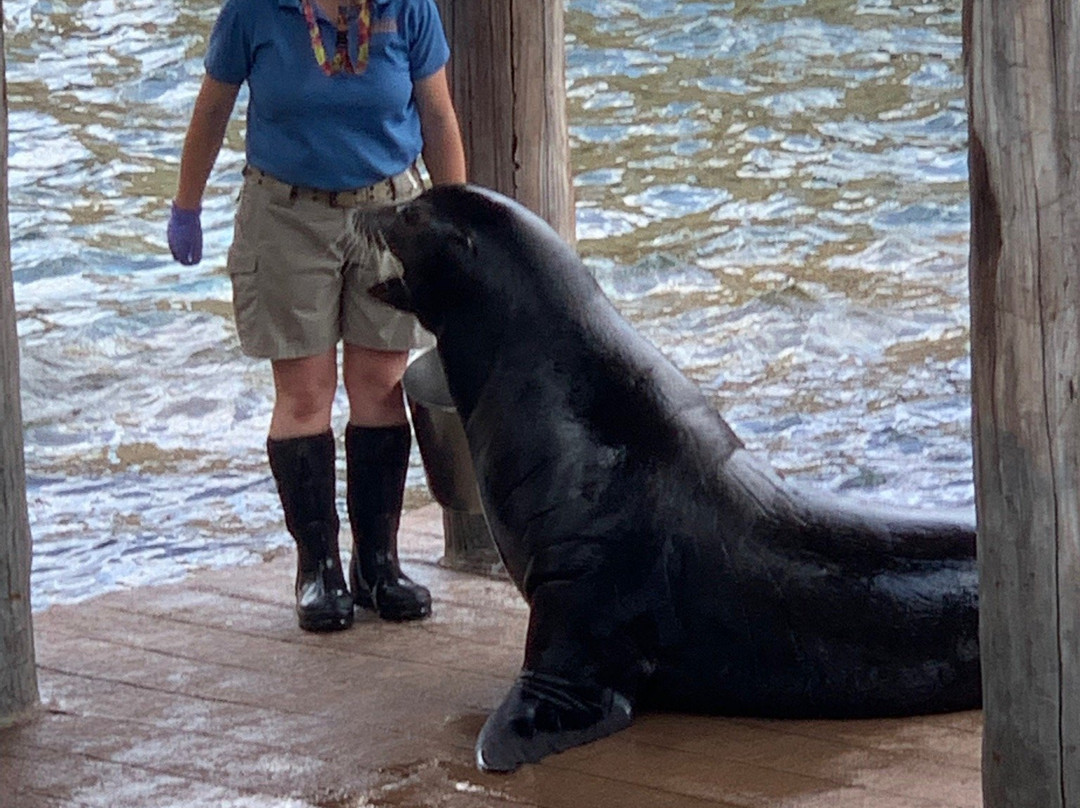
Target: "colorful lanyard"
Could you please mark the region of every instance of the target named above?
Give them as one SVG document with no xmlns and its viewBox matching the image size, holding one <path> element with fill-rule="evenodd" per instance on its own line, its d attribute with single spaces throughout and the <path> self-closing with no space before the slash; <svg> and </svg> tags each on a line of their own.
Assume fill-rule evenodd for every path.
<svg viewBox="0 0 1080 808">
<path fill-rule="evenodd" d="M 370 31 L 370 0 L 349 0 L 349 6 L 339 3 L 336 24 L 335 53 L 332 62 L 328 59 L 311 0 L 302 0 L 303 11 L 308 25 L 311 42 L 316 60 L 326 75 L 330 76 L 342 71 L 355 74 L 363 73 L 368 63 Z M 349 55 L 348 38 L 348 23 L 350 6 L 353 11 L 357 24 L 357 57 L 355 65 Z"/>
</svg>

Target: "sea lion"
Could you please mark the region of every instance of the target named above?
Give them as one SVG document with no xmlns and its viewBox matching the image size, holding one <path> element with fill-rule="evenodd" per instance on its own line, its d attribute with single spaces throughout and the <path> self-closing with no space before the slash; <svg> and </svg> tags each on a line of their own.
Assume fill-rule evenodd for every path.
<svg viewBox="0 0 1080 808">
<path fill-rule="evenodd" d="M 507 571 L 531 607 L 522 671 L 503 702 L 488 719 L 477 741 L 477 763 L 484 770 L 504 771 L 623 729 L 640 708 L 736 715 L 845 718 L 906 715 L 975 708 L 980 700 L 975 529 L 963 519 L 866 507 L 790 484 L 748 451 L 698 388 L 616 311 L 573 250 L 542 219 L 508 198 L 472 185 L 433 188 L 376 225 L 404 271 L 371 290 L 380 300 L 413 313 L 435 334 L 449 388 L 464 424 L 487 518 Z"/>
</svg>

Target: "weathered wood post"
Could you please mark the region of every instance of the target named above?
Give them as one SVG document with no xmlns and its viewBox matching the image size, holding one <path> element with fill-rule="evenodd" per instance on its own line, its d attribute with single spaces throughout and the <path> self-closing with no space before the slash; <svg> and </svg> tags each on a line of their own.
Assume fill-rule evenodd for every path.
<svg viewBox="0 0 1080 808">
<path fill-rule="evenodd" d="M 566 109 L 563 9 L 561 0 L 437 0 L 452 51 L 449 79 L 462 130 L 470 180 L 510 196 L 544 217 L 566 240 L 574 242 L 575 220 Z"/>
<path fill-rule="evenodd" d="M 18 348 L 10 255 L 8 216 L 8 143 L 6 69 L 3 46 L 3 32 L 0 28 L 0 727 L 12 721 L 38 702 L 38 694 L 34 654 L 29 591 L 30 556 L 30 534 L 27 514 L 19 378 Z M 0 20 L 3 16 L 3 6 L 0 0 Z"/>
<path fill-rule="evenodd" d="M 567 242 L 575 243 L 575 215 L 566 109 L 564 28 L 562 0 L 436 0 L 451 48 L 449 80 L 462 131 L 469 180 L 508 195 L 543 217 Z M 439 367 L 422 357 L 411 366 L 404 383 L 430 488 L 442 507 L 446 552 L 442 563 L 461 570 L 495 572 L 502 569 L 477 496 L 466 488 L 475 488 L 475 478 L 467 452 L 464 431 L 448 397 L 429 395 L 444 388 Z"/>
<path fill-rule="evenodd" d="M 1080 808 L 1080 38 L 1080 6 L 1073 0 L 966 0 L 964 21 L 970 125 L 971 251 L 970 257 L 973 429 L 981 586 L 981 642 L 985 699 L 983 770 L 984 804 L 990 808 Z"/>
</svg>

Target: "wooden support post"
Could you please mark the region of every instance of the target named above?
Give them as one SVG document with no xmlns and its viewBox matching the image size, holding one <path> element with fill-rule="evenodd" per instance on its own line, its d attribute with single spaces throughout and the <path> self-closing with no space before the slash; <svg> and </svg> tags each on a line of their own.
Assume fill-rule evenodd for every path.
<svg viewBox="0 0 1080 808">
<path fill-rule="evenodd" d="M 557 0 L 437 0 L 452 51 L 449 75 L 454 101 L 461 123 L 470 180 L 511 196 L 546 219 L 567 240 L 574 243 L 575 223 L 565 96 L 565 50 L 562 3 Z"/>
<path fill-rule="evenodd" d="M 971 252 L 970 256 L 973 429 L 981 586 L 981 642 L 985 699 L 983 770 L 984 804 L 990 808 L 1080 808 L 1080 5 L 1069 0 L 966 0 L 964 20 L 970 124 Z"/>
<path fill-rule="evenodd" d="M 18 348 L 10 255 L 10 241 L 8 221 L 8 146 L 6 68 L 3 45 L 3 33 L 0 29 L 0 727 L 14 720 L 37 703 L 38 699 L 30 605 L 30 534 L 27 514 L 19 378 Z M 0 0 L 0 20 L 4 14 Z"/>
</svg>

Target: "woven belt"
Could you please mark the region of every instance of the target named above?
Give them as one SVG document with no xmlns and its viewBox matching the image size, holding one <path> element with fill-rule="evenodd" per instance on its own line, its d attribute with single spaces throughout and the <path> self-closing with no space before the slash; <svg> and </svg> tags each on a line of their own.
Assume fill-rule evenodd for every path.
<svg viewBox="0 0 1080 808">
<path fill-rule="evenodd" d="M 340 191 L 331 191 L 288 184 L 251 165 L 245 165 L 242 171 L 244 177 L 258 184 L 272 188 L 288 196 L 289 200 L 303 200 L 319 202 L 333 208 L 348 208 L 369 203 L 388 202 L 411 198 L 419 190 L 423 188 L 423 181 L 417 164 L 413 163 L 403 172 L 366 187 Z"/>
</svg>

